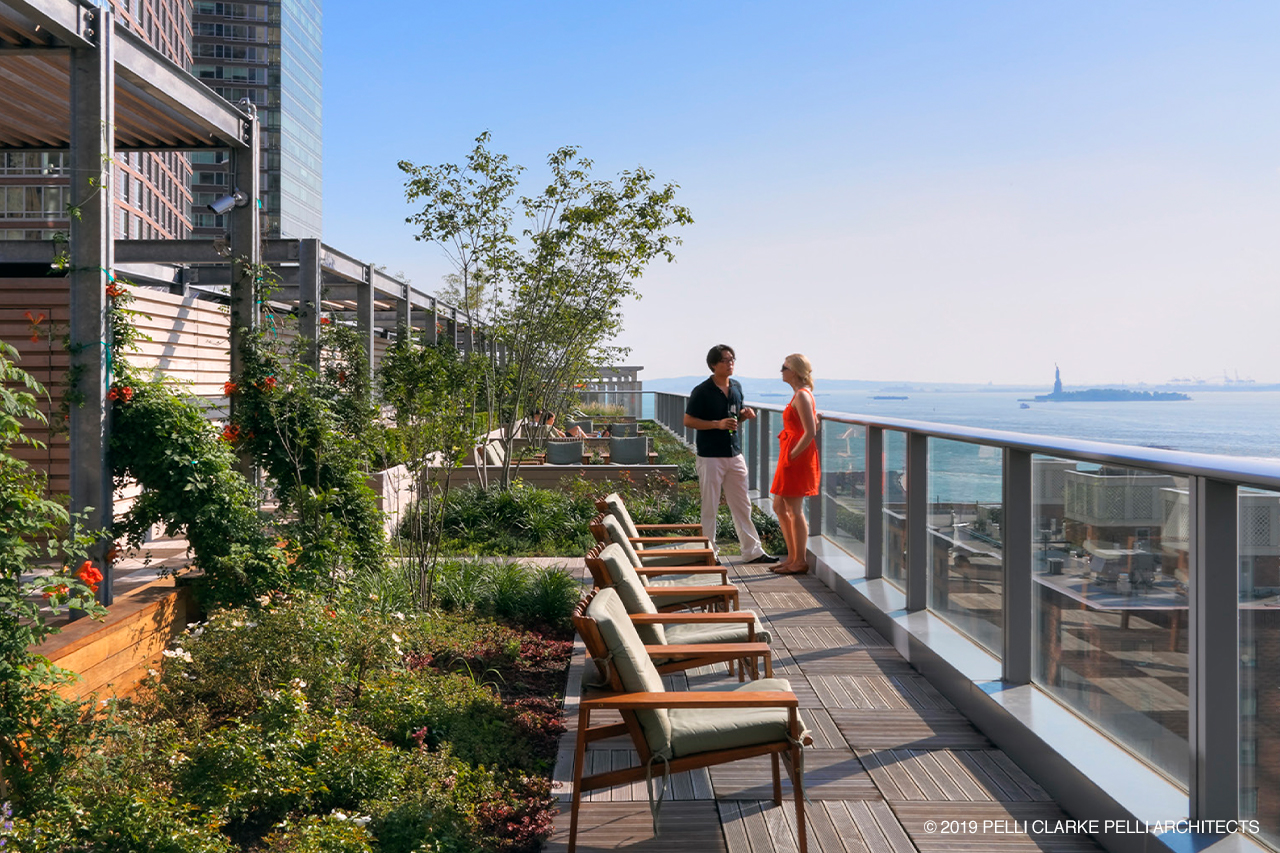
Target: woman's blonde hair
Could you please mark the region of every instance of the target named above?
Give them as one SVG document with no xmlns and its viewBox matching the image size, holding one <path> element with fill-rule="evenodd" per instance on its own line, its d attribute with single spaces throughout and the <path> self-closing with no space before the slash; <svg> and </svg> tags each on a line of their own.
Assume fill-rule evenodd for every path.
<svg viewBox="0 0 1280 853">
<path fill-rule="evenodd" d="M 812 375 L 813 369 L 810 360 L 804 355 L 800 353 L 794 353 L 787 356 L 784 361 L 792 370 L 802 385 L 813 391 L 814 385 Z"/>
</svg>

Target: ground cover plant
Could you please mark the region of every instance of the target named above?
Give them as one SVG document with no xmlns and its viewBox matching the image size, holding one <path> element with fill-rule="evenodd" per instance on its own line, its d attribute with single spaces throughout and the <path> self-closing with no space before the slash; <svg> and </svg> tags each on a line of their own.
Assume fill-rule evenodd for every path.
<svg viewBox="0 0 1280 853">
<path fill-rule="evenodd" d="M 276 597 L 264 605 L 221 610 L 183 636 L 145 692 L 98 722 L 95 748 L 64 769 L 38 807 L 22 801 L 0 839 L 23 851 L 398 851 L 535 851 L 550 833 L 553 802 L 548 780 L 561 730 L 557 694 L 547 691 L 549 681 L 561 689 L 571 646 L 566 637 L 531 632 L 468 614 L 385 612 L 372 601 L 339 604 L 318 596 Z"/>
</svg>

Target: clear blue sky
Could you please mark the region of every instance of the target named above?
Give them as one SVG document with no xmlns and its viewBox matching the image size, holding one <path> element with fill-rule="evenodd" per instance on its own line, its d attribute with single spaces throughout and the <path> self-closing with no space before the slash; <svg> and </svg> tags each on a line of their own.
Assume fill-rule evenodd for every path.
<svg viewBox="0 0 1280 853">
<path fill-rule="evenodd" d="M 527 167 L 530 192 L 538 186 L 546 153 L 563 144 L 578 144 L 603 176 L 641 164 L 682 187 L 679 198 L 694 214 L 675 264 L 651 267 L 639 285 L 645 299 L 626 308 L 624 343 L 649 377 L 703 373 L 706 348 L 721 341 L 738 348 L 740 375 L 771 376 L 789 351 L 810 354 L 819 377 L 931 381 L 1047 382 L 1057 362 L 1067 383 L 1221 377 L 1224 369 L 1267 382 L 1280 378 L 1280 2 L 704 2 L 559 2 L 411 3 L 387 0 L 373 4 L 330 2 L 325 7 L 325 240 L 434 292 L 449 266 L 437 248 L 414 241 L 397 161 L 461 162 L 478 132 L 492 131 L 493 146 Z"/>
</svg>

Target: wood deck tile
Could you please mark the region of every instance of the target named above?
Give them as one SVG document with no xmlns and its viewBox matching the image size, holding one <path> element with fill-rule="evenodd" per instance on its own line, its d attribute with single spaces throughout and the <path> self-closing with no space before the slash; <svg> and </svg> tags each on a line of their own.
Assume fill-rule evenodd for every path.
<svg viewBox="0 0 1280 853">
<path fill-rule="evenodd" d="M 857 755 L 886 800 L 891 803 L 906 802 L 967 802 L 1052 803 L 1050 797 L 1001 753 L 994 751 L 960 750 L 858 750 Z"/>
<path fill-rule="evenodd" d="M 804 709 L 801 715 L 803 722 L 808 726 L 813 742 L 812 749 L 844 749 L 848 748 L 843 736 L 825 708 Z"/>
<path fill-rule="evenodd" d="M 806 749 L 804 759 L 805 791 L 810 800 L 838 799 L 842 800 L 881 799 L 881 794 L 851 749 Z M 772 796 L 772 779 L 769 756 L 759 756 L 714 766 L 709 771 L 717 800 L 769 800 Z M 780 768 L 784 802 L 790 802 L 793 795 L 786 769 Z"/>
<path fill-rule="evenodd" d="M 877 711 L 850 709 L 827 709 L 849 746 L 856 749 L 934 748 L 969 749 L 992 749 L 991 743 L 958 712 L 946 710 L 922 710 L 918 709 Z"/>
<path fill-rule="evenodd" d="M 809 648 L 792 650 L 788 655 L 804 672 L 825 675 L 914 675 L 918 672 L 893 648 L 865 647 L 855 650 L 840 648 Z"/>
<path fill-rule="evenodd" d="M 1057 821 L 1067 821 L 1066 815 L 1053 803 L 960 803 L 912 802 L 891 804 L 891 808 L 921 853 L 1014 853 L 1018 851 L 1041 853 L 1100 853 L 1103 849 L 1087 835 L 1079 833 L 1047 831 L 1029 832 L 1045 820 L 1044 829 L 1058 829 Z"/>
<path fill-rule="evenodd" d="M 625 850 L 629 853 L 672 853 L 676 851 L 689 851 L 699 853 L 723 853 L 726 848 L 715 802 L 709 801 L 667 802 L 661 807 L 658 834 L 654 834 L 648 801 L 584 803 L 580 808 L 577 850 L 586 853 L 597 851 Z M 543 849 L 547 853 L 564 853 L 567 849 L 570 820 L 570 807 L 566 802 L 554 820 L 556 830 Z"/>
</svg>

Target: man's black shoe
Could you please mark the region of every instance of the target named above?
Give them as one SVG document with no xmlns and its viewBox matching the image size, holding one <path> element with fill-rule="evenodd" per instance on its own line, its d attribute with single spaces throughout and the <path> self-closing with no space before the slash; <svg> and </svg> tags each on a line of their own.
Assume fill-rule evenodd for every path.
<svg viewBox="0 0 1280 853">
<path fill-rule="evenodd" d="M 779 562 L 779 558 L 764 552 L 762 554 L 746 561 L 748 563 L 775 564 Z"/>
</svg>

